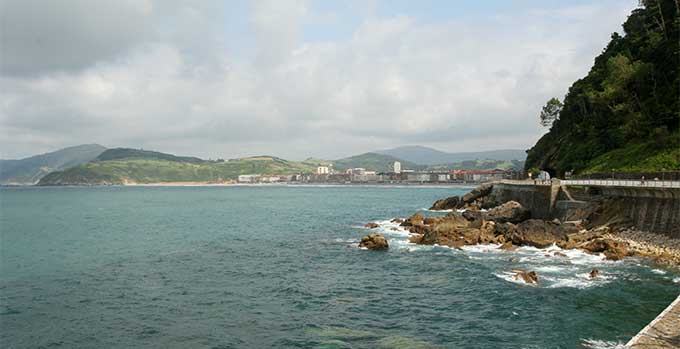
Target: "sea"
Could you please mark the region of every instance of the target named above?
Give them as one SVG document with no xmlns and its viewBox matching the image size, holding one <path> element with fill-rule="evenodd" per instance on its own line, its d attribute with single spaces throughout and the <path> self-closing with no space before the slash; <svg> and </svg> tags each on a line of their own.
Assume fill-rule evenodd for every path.
<svg viewBox="0 0 680 349">
<path fill-rule="evenodd" d="M 33 187 L 0 189 L 0 348 L 509 348 L 619 348 L 649 322 L 680 293 L 680 275 L 644 260 L 606 261 L 602 256 L 562 250 L 566 257 L 555 256 L 556 246 L 542 249 L 524 247 L 512 252 L 498 250 L 494 245 L 465 247 L 461 250 L 408 243 L 408 233 L 389 220 L 422 211 L 427 215 L 446 214 L 426 210 L 437 199 L 466 193 L 471 187 L 432 186 L 268 186 L 188 187 Z M 390 246 L 388 251 L 368 251 L 357 247 L 362 236 L 375 231 L 387 236 Z M 515 267 L 538 272 L 541 287 L 529 286 L 513 279 L 511 272 Z M 602 276 L 590 281 L 588 272 L 597 267 Z M 362 227 L 367 222 L 378 222 L 381 227 L 371 230 Z"/>
</svg>

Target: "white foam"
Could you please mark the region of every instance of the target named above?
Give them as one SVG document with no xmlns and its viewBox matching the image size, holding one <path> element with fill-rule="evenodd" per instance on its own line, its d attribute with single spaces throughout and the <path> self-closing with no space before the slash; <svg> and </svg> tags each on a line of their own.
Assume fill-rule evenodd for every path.
<svg viewBox="0 0 680 349">
<path fill-rule="evenodd" d="M 432 212 L 439 212 L 443 213 L 452 212 L 454 211 L 451 209 L 440 210 L 436 210 L 425 208 L 421 208 L 421 211 Z"/>
<path fill-rule="evenodd" d="M 628 348 L 626 345 L 620 342 L 609 341 L 605 341 L 592 339 L 584 339 L 582 344 L 585 348 L 598 349 L 624 349 Z"/>
<path fill-rule="evenodd" d="M 676 277 L 671 280 L 675 283 L 680 283 L 680 277 Z"/>
<path fill-rule="evenodd" d="M 562 287 L 572 288 L 583 289 L 591 287 L 600 286 L 609 283 L 614 277 L 605 276 L 601 274 L 597 277 L 591 279 L 588 273 L 581 274 L 577 274 L 572 277 L 554 277 L 545 276 L 541 279 L 539 275 L 539 280 L 545 280 L 550 281 L 550 284 L 546 285 L 546 288 L 564 288 Z"/>
<path fill-rule="evenodd" d="M 566 268 L 552 265 L 547 265 L 549 266 L 543 266 L 535 268 L 535 271 L 539 272 L 548 273 L 555 273 L 560 272 L 566 270 L 564 269 Z"/>
<path fill-rule="evenodd" d="M 656 274 L 663 275 L 665 275 L 667 272 L 663 270 L 657 269 L 652 269 L 651 271 Z"/>
<path fill-rule="evenodd" d="M 478 245 L 466 245 L 461 247 L 461 249 L 467 252 L 478 253 L 499 253 L 503 251 L 498 248 L 502 245 L 498 244 L 480 244 Z"/>
</svg>

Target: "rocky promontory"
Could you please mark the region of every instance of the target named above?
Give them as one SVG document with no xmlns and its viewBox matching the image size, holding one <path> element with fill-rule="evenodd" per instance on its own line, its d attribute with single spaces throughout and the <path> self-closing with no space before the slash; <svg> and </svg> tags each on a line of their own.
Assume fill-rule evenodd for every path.
<svg viewBox="0 0 680 349">
<path fill-rule="evenodd" d="M 515 201 L 499 202 L 492 192 L 493 184 L 484 184 L 461 197 L 455 196 L 439 200 L 432 205 L 431 210 L 451 211 L 445 215 L 436 217 L 424 217 L 419 211 L 399 224 L 411 233 L 410 242 L 418 244 L 448 246 L 456 249 L 466 245 L 489 244 L 499 244 L 501 249 L 511 250 L 521 246 L 544 248 L 555 245 L 563 249 L 579 249 L 588 253 L 601 254 L 608 260 L 620 260 L 628 256 L 650 257 L 663 264 L 680 265 L 680 243 L 674 240 L 662 247 L 656 245 L 649 239 L 631 239 L 631 227 L 623 225 L 619 219 L 606 219 L 602 213 L 608 211 L 606 207 L 593 207 L 591 211 L 583 212 L 581 219 L 563 222 L 558 219 L 540 219 L 534 216 L 530 209 Z"/>
</svg>

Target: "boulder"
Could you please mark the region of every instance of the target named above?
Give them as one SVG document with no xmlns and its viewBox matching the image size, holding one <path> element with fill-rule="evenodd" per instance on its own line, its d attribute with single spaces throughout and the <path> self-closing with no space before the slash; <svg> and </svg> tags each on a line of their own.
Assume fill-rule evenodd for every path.
<svg viewBox="0 0 680 349">
<path fill-rule="evenodd" d="M 517 245 L 527 245 L 539 248 L 544 248 L 560 241 L 566 241 L 567 235 L 576 232 L 577 228 L 572 226 L 555 224 L 555 223 L 542 220 L 530 219 L 516 225 L 512 232 L 509 232 L 511 241 Z"/>
<path fill-rule="evenodd" d="M 364 227 L 370 229 L 378 228 L 379 226 L 379 224 L 372 222 L 365 224 Z"/>
<path fill-rule="evenodd" d="M 482 217 L 486 220 L 494 221 L 500 223 L 519 223 L 528 219 L 531 217 L 531 212 L 519 203 L 515 201 L 509 201 L 493 208 L 487 212 L 483 213 Z"/>
<path fill-rule="evenodd" d="M 512 257 L 508 259 L 508 262 L 513 263 L 517 263 L 519 262 L 519 258 L 517 257 Z"/>
<path fill-rule="evenodd" d="M 466 204 L 470 204 L 479 199 L 488 196 L 491 192 L 493 188 L 493 184 L 486 183 L 479 186 L 463 196 L 460 200 L 459 207 L 463 207 Z"/>
<path fill-rule="evenodd" d="M 423 223 L 426 225 L 430 225 L 435 224 L 439 222 L 444 218 L 442 217 L 426 217 L 425 219 L 424 217 Z"/>
<path fill-rule="evenodd" d="M 619 260 L 623 258 L 629 254 L 628 247 L 626 243 L 617 241 L 607 238 L 599 238 L 590 241 L 582 245 L 581 248 L 588 252 L 595 253 L 604 253 L 606 259 L 611 260 Z"/>
<path fill-rule="evenodd" d="M 499 248 L 499 249 L 508 251 L 512 251 L 517 249 L 517 246 L 513 245 L 512 242 L 508 241 L 506 242 L 504 242 Z"/>
<path fill-rule="evenodd" d="M 404 226 L 411 226 L 421 224 L 423 224 L 424 219 L 422 214 L 419 212 L 415 213 L 415 214 L 408 218 L 399 225 Z"/>
<path fill-rule="evenodd" d="M 594 270 L 593 268 L 589 274 L 589 278 L 597 278 L 595 277 L 599 276 L 600 272 L 598 269 L 594 268 Z"/>
<path fill-rule="evenodd" d="M 517 273 L 513 276 L 517 280 L 523 281 L 528 284 L 535 285 L 539 286 L 539 281 L 537 273 L 534 271 L 527 271 L 519 269 L 513 270 L 513 272 Z"/>
<path fill-rule="evenodd" d="M 400 224 L 404 222 L 404 220 L 399 218 L 395 218 L 390 221 L 393 223 Z"/>
<path fill-rule="evenodd" d="M 460 197 L 456 196 L 453 196 L 448 198 L 437 200 L 430 208 L 430 210 L 445 210 L 456 209 L 460 203 Z"/>
<path fill-rule="evenodd" d="M 389 245 L 385 237 L 380 234 L 376 233 L 372 233 L 362 238 L 360 244 L 359 242 L 359 247 L 365 248 L 371 250 L 379 250 L 388 249 Z"/>
</svg>

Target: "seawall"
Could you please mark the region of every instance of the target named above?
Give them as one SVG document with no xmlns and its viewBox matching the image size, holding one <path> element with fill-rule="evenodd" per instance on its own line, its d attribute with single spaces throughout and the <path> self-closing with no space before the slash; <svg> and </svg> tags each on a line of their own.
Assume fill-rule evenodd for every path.
<svg viewBox="0 0 680 349">
<path fill-rule="evenodd" d="M 652 232 L 675 238 L 680 238 L 680 188 L 625 187 L 611 186 L 565 185 L 556 183 L 551 185 L 535 185 L 531 182 L 523 183 L 495 183 L 491 194 L 496 201 L 501 202 L 512 200 L 517 201 L 532 211 L 532 216 L 539 219 L 582 220 L 593 225 L 612 224 L 632 225 L 639 230 Z"/>
</svg>

